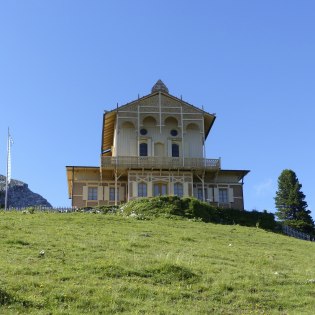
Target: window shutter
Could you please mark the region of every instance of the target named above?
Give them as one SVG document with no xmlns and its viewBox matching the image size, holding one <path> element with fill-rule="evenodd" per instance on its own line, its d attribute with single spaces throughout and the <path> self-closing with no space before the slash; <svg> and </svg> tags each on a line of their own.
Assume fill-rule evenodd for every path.
<svg viewBox="0 0 315 315">
<path fill-rule="evenodd" d="M 172 155 L 172 141 L 170 140 L 168 140 L 168 157 L 171 157 Z"/>
<path fill-rule="evenodd" d="M 104 197 L 103 192 L 103 186 L 98 186 L 98 200 L 103 200 Z"/>
<path fill-rule="evenodd" d="M 213 192 L 213 188 L 208 188 L 208 200 L 209 202 L 213 202 L 214 200 Z"/>
<path fill-rule="evenodd" d="M 121 187 L 123 186 L 119 187 L 119 201 L 125 201 L 125 187 Z"/>
<path fill-rule="evenodd" d="M 110 187 L 106 186 L 104 188 L 104 200 L 109 201 L 109 188 Z"/>
<path fill-rule="evenodd" d="M 133 182 L 133 197 L 137 197 L 138 195 L 138 186 L 137 182 Z"/>
<path fill-rule="evenodd" d="M 184 185 L 183 189 L 185 190 L 183 192 L 184 196 L 189 196 L 188 186 L 189 184 L 190 183 L 186 182 L 185 181 Z"/>
<path fill-rule="evenodd" d="M 88 199 L 88 186 L 83 186 L 83 198 L 81 199 L 86 200 Z"/>
<path fill-rule="evenodd" d="M 169 195 L 174 195 L 174 184 L 176 183 L 170 182 L 169 183 Z"/>
<path fill-rule="evenodd" d="M 198 196 L 197 192 L 197 188 L 193 188 L 193 197 L 197 198 Z"/>
<path fill-rule="evenodd" d="M 229 188 L 228 192 L 229 196 L 228 194 L 229 198 L 229 202 L 234 202 L 234 193 L 233 188 Z"/>
<path fill-rule="evenodd" d="M 218 188 L 214 188 L 214 202 L 219 202 L 219 192 Z"/>
<path fill-rule="evenodd" d="M 152 197 L 153 193 L 152 195 L 152 182 L 148 182 L 147 185 L 147 195 L 148 197 Z"/>
<path fill-rule="evenodd" d="M 148 152 L 148 156 L 152 156 L 152 142 L 150 138 L 148 139 L 147 140 Z"/>
<path fill-rule="evenodd" d="M 129 183 L 128 186 L 128 191 L 127 189 L 128 195 L 128 201 L 130 197 L 131 199 L 133 195 L 133 187 L 132 183 Z"/>
<path fill-rule="evenodd" d="M 155 143 L 156 142 L 152 141 L 151 146 L 151 156 L 155 156 Z"/>
</svg>

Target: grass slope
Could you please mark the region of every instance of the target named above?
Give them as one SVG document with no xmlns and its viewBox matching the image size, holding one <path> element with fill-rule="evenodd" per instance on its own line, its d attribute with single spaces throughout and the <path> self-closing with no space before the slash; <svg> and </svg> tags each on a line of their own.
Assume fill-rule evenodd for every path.
<svg viewBox="0 0 315 315">
<path fill-rule="evenodd" d="M 2 213 L 0 215 L 0 274 L 0 314 L 158 314 L 314 314 L 315 304 L 315 243 L 298 240 L 253 228 L 160 218 L 146 221 L 115 215 L 76 213 L 69 214 L 47 213 L 24 214 L 15 212 Z"/>
</svg>

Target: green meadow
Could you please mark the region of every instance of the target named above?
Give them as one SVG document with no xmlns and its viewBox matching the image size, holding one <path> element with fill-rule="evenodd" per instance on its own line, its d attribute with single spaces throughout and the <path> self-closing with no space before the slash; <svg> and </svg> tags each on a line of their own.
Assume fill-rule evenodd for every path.
<svg viewBox="0 0 315 315">
<path fill-rule="evenodd" d="M 112 214 L 74 213 L 44 213 L 24 214 L 20 212 L 0 212 L 0 314 L 274 314 L 315 314 L 315 243 L 299 240 L 253 227 L 243 227 L 236 225 L 222 225 L 179 218 L 156 218 L 144 220 Z"/>
</svg>

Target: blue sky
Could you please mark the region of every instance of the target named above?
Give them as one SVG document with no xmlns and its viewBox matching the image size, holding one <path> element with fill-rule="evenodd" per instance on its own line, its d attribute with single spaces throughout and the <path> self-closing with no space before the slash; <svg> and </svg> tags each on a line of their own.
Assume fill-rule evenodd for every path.
<svg viewBox="0 0 315 315">
<path fill-rule="evenodd" d="M 295 171 L 303 187 L 309 207 L 315 217 L 314 161 L 315 47 L 315 2 L 310 0 L 261 1 L 243 0 L 209 1 L 157 1 L 133 0 L 81 1 L 75 0 L 33 1 L 14 0 L 0 2 L 0 173 L 5 175 L 7 126 L 10 126 L 14 144 L 12 148 L 12 177 L 25 181 L 33 191 L 39 193 L 55 206 L 68 205 L 65 165 L 99 165 L 103 111 L 115 108 L 117 102 L 121 105 L 147 94 L 158 79 L 162 79 L 172 94 L 217 115 L 217 119 L 207 141 L 206 149 L 208 158 L 222 157 L 222 167 L 226 169 L 250 169 L 250 173 L 245 179 L 245 205 L 248 210 L 256 209 L 274 211 L 274 199 L 278 177 L 283 169 L 289 168 Z"/>
</svg>

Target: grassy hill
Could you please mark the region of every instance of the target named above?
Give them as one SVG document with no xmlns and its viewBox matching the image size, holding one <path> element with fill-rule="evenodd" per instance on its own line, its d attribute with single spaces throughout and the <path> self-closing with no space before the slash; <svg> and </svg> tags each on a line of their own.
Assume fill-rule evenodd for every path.
<svg viewBox="0 0 315 315">
<path fill-rule="evenodd" d="M 157 218 L 150 220 L 138 220 L 134 218 L 109 214 L 73 213 L 69 214 L 47 213 L 24 214 L 20 212 L 1 212 L 0 217 L 0 274 L 0 314 L 215 314 L 314 314 L 315 306 L 315 243 L 298 240 L 259 229 L 232 225 L 221 225 L 178 219 Z"/>
</svg>

